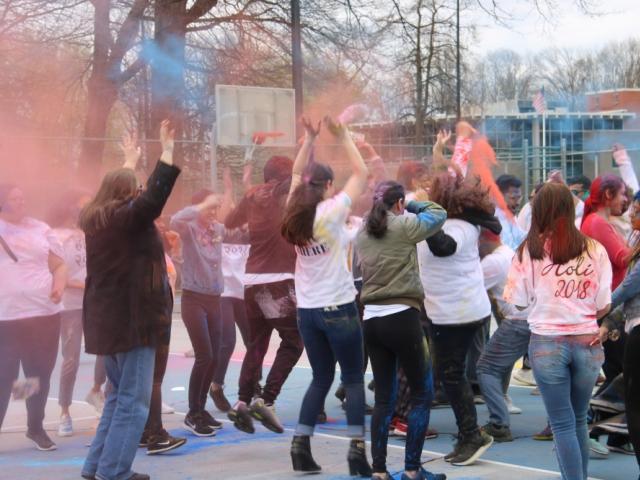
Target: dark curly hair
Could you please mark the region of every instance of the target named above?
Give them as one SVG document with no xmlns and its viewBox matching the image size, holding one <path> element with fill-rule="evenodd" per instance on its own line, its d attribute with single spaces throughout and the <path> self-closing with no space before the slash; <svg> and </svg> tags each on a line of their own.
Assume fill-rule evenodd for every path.
<svg viewBox="0 0 640 480">
<path fill-rule="evenodd" d="M 469 177 L 466 179 L 459 174 L 453 175 L 449 172 L 436 174 L 432 179 L 429 195 L 429 199 L 441 205 L 447 212 L 448 217 L 453 218 L 461 216 L 465 211 L 472 210 L 493 214 L 496 210 L 490 193 L 490 189 L 481 183 L 480 177 L 476 176 Z"/>
</svg>

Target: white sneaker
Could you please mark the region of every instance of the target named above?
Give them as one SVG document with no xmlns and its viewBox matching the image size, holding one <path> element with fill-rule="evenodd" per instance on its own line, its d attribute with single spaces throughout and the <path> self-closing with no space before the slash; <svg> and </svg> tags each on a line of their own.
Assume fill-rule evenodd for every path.
<svg viewBox="0 0 640 480">
<path fill-rule="evenodd" d="M 512 400 L 510 396 L 506 394 L 504 398 L 509 412 L 509 413 L 514 415 L 522 413 L 522 409 L 514 405 Z"/>
<path fill-rule="evenodd" d="M 72 419 L 71 419 L 70 415 L 65 414 L 61 416 L 57 434 L 60 437 L 69 437 L 73 435 Z"/>
<path fill-rule="evenodd" d="M 171 406 L 167 404 L 164 402 L 162 402 L 161 413 L 164 414 L 171 414 L 175 413 L 175 409 Z"/>
<path fill-rule="evenodd" d="M 532 369 L 520 369 L 513 375 L 513 379 L 522 384 L 529 386 L 535 386 L 537 385 L 534 377 Z"/>
<path fill-rule="evenodd" d="M 101 415 L 104 407 L 105 399 L 104 393 L 100 390 L 96 392 L 92 389 L 90 390 L 85 399 L 85 401 L 94 407 L 99 416 Z"/>
</svg>

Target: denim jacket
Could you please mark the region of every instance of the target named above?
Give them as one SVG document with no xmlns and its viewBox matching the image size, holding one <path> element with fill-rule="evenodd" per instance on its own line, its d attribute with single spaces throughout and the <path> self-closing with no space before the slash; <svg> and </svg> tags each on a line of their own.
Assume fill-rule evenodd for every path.
<svg viewBox="0 0 640 480">
<path fill-rule="evenodd" d="M 616 288 L 612 295 L 611 311 L 623 304 L 624 314 L 626 320 L 632 320 L 640 318 L 640 262 L 635 262 L 628 272 L 622 283 Z"/>
</svg>

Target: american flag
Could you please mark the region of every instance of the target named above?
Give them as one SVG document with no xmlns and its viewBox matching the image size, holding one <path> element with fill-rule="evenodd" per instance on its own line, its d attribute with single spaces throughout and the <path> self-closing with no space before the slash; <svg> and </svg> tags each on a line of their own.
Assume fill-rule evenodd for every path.
<svg viewBox="0 0 640 480">
<path fill-rule="evenodd" d="M 538 114 L 543 114 L 546 110 L 546 102 L 544 92 L 544 87 L 542 87 L 538 93 L 534 96 L 532 104 L 534 108 Z"/>
</svg>

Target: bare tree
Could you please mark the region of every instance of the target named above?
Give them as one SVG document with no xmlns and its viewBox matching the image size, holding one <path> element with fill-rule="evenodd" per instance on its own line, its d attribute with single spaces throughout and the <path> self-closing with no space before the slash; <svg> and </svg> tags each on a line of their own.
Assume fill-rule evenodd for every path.
<svg viewBox="0 0 640 480">
<path fill-rule="evenodd" d="M 140 57 L 126 66 L 127 56 L 138 39 L 138 34 L 145 10 L 149 7 L 150 0 L 134 0 L 131 5 L 123 21 L 116 30 L 115 38 L 112 34 L 111 18 L 113 6 L 111 0 L 91 0 L 94 10 L 93 29 L 94 27 L 93 50 L 91 62 L 91 71 L 87 85 L 87 111 L 80 156 L 80 173 L 85 180 L 93 183 L 98 181 L 104 148 L 104 139 L 109 115 L 118 97 L 119 92 L 123 85 L 140 71 L 144 66 L 144 62 Z"/>
<path fill-rule="evenodd" d="M 442 103 L 448 96 L 452 79 L 451 60 L 454 44 L 453 40 L 455 11 L 448 7 L 446 2 L 439 0 L 419 0 L 415 2 L 403 2 L 399 0 L 392 0 L 393 10 L 386 19 L 395 27 L 395 39 L 402 47 L 397 56 L 395 66 L 412 73 L 413 81 L 407 85 L 409 91 L 400 92 L 408 96 L 409 102 L 405 107 L 405 114 L 415 117 L 415 141 L 419 144 L 425 143 L 424 133 L 425 121 L 428 115 L 445 110 L 447 106 Z M 440 102 L 435 102 L 436 97 Z"/>
</svg>

